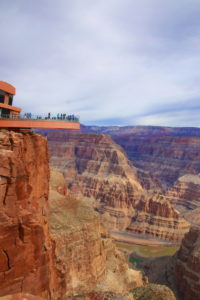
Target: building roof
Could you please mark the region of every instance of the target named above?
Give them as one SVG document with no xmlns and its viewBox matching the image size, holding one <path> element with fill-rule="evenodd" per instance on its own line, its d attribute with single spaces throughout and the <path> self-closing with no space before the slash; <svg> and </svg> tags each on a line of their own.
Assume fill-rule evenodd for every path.
<svg viewBox="0 0 200 300">
<path fill-rule="evenodd" d="M 15 95 L 16 94 L 16 90 L 15 87 L 14 87 L 10 84 L 3 81 L 0 81 L 0 90 L 1 90 L 9 94 Z"/>
</svg>

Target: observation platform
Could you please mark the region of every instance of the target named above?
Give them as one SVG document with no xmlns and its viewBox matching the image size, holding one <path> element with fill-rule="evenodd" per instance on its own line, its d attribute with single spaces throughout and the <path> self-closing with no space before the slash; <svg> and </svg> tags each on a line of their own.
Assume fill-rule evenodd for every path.
<svg viewBox="0 0 200 300">
<path fill-rule="evenodd" d="M 58 129 L 79 130 L 80 128 L 79 117 L 73 115 L 59 114 L 55 116 L 48 112 L 47 116 L 37 115 L 33 115 L 30 113 L 21 114 L 22 109 L 18 107 L 13 106 L 13 97 L 16 93 L 16 89 L 11 85 L 5 82 L 0 81 L 0 128 L 9 129 Z"/>
</svg>

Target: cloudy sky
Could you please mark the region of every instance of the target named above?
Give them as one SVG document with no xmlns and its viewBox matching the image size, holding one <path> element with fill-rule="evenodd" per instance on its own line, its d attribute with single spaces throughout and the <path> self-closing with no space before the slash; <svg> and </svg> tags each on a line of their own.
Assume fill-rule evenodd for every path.
<svg viewBox="0 0 200 300">
<path fill-rule="evenodd" d="M 156 125 L 179 126 L 200 126 L 200 0 L 42 0 L 0 0 L 0 34 L 1 38 L 0 57 L 0 80 L 6 81 L 14 85 L 17 90 L 14 105 L 23 107 L 24 112 L 41 113 L 74 113 L 80 116 L 81 122 L 85 124 L 108 125 Z"/>
</svg>

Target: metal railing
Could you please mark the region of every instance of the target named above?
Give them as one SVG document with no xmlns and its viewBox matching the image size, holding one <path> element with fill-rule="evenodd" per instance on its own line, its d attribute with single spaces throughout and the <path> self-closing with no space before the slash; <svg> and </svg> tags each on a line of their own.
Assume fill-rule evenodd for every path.
<svg viewBox="0 0 200 300">
<path fill-rule="evenodd" d="M 25 113 L 25 114 L 16 115 L 12 114 L 2 114 L 0 115 L 0 119 L 19 120 L 37 120 L 62 121 L 75 122 L 79 122 L 79 116 L 62 114 L 52 115 L 43 115 L 39 114 L 37 115 L 29 113 Z"/>
</svg>

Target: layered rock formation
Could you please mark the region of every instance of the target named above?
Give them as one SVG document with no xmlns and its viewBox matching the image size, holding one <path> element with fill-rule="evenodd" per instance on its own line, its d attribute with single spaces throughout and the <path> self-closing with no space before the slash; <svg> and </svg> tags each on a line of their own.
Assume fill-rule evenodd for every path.
<svg viewBox="0 0 200 300">
<path fill-rule="evenodd" d="M 184 174 L 186 175 L 180 177 L 175 183 L 172 188 L 169 189 L 166 195 L 166 196 L 172 204 L 176 205 L 177 209 L 178 209 L 183 212 L 187 213 L 188 211 L 193 210 L 200 207 L 200 174 L 195 175 L 193 174 Z"/>
<path fill-rule="evenodd" d="M 135 166 L 143 170 L 153 173 L 156 178 L 162 183 L 164 189 L 167 187 L 172 185 L 178 178 L 186 173 L 197 174 L 200 172 L 199 156 L 200 144 L 200 128 L 180 128 L 151 126 L 126 126 L 122 127 L 114 126 L 107 127 L 89 126 L 82 126 L 81 129 L 84 132 L 94 132 L 110 134 L 115 141 L 126 151 L 129 159 L 133 161 Z"/>
<path fill-rule="evenodd" d="M 179 243 L 182 239 L 185 233 L 189 231 L 190 225 L 182 216 L 179 212 L 172 207 L 172 205 L 162 196 L 157 194 L 149 198 L 140 200 L 136 207 L 135 211 L 135 215 L 133 216 L 131 224 L 128 228 L 130 231 L 144 235 L 150 235 L 162 239 L 168 240 Z"/>
<path fill-rule="evenodd" d="M 136 167 L 146 171 L 152 172 L 158 181 L 160 181 L 164 189 L 170 186 L 180 177 L 188 173 L 192 174 L 196 174 L 200 173 L 200 138 L 196 137 L 185 137 L 157 136 L 159 137 L 151 136 L 143 136 L 123 135 L 121 136 L 113 136 L 113 138 L 126 152 L 129 159 L 133 162 Z"/>
<path fill-rule="evenodd" d="M 116 249 L 109 235 L 99 220 L 99 216 L 92 208 L 70 196 L 63 178 L 58 172 L 52 170 L 49 204 L 48 199 L 49 174 L 47 145 L 45 139 L 31 132 L 22 134 L 11 132 L 0 132 L 0 155 L 1 159 L 0 176 L 1 192 L 0 197 L 1 201 L 0 226 L 0 296 L 1 300 L 34 300 L 38 299 L 51 300 L 60 300 L 77 298 L 86 299 L 106 299 L 108 293 L 117 299 L 134 299 L 129 291 L 135 287 L 143 285 L 143 279 L 140 271 L 130 270 L 122 253 Z"/>
<path fill-rule="evenodd" d="M 112 136 L 126 136 L 130 135 L 135 136 L 149 137 L 156 136 L 175 136 L 200 137 L 200 128 L 190 127 L 174 127 L 152 126 L 100 126 L 89 126 L 81 125 L 81 132 L 100 133 L 108 134 Z"/>
<path fill-rule="evenodd" d="M 49 234 L 47 215 L 48 213 L 48 178 L 49 174 L 47 145 L 45 139 L 35 134 L 22 134 L 11 132 L 0 132 L 0 158 L 1 162 L 0 171 L 0 183 L 1 187 L 0 192 L 0 285 L 0 296 L 17 293 L 28 293 L 50 299 L 52 295 L 57 295 L 53 292 L 57 289 L 56 276 L 56 272 L 53 266 L 53 252 L 51 240 Z"/>
<path fill-rule="evenodd" d="M 119 229 L 125 229 L 130 222 L 135 204 L 145 192 L 138 178 L 137 170 L 131 165 L 122 149 L 114 143 L 110 137 L 100 134 L 61 133 L 56 135 L 52 133 L 48 135 L 49 146 L 51 155 L 51 164 L 63 173 L 70 189 L 77 197 L 86 199 L 94 202 L 94 206 L 104 215 L 110 228 Z"/>
<path fill-rule="evenodd" d="M 64 178 L 56 171 L 52 169 L 51 176 L 51 183 L 49 203 L 50 203 L 50 229 L 56 245 L 56 256 L 58 259 L 57 263 L 60 267 L 63 278 L 62 284 L 67 287 L 66 295 L 71 296 L 78 294 L 85 294 L 93 290 L 101 292 L 114 292 L 123 293 L 129 290 L 133 287 L 143 285 L 142 276 L 140 272 L 129 269 L 128 265 L 122 253 L 117 250 L 106 230 L 100 222 L 99 215 L 93 209 L 82 202 L 77 200 L 69 195 L 66 189 Z"/>
<path fill-rule="evenodd" d="M 200 300 L 200 271 L 199 273 L 200 267 L 200 226 L 195 226 L 191 228 L 190 232 L 186 234 L 185 238 L 184 238 L 180 249 L 177 255 L 176 261 L 175 272 L 176 281 L 181 295 L 183 300 Z"/>
<path fill-rule="evenodd" d="M 110 230 L 121 230 L 128 229 L 141 234 L 150 234 L 163 239 L 168 239 L 179 242 L 190 225 L 177 213 L 171 214 L 174 209 L 167 201 L 163 202 L 158 199 L 152 202 L 148 200 L 147 194 L 151 193 L 154 189 L 159 190 L 158 184 L 152 184 L 149 178 L 149 173 L 135 168 L 131 165 L 122 149 L 114 143 L 110 137 L 101 134 L 69 133 L 60 132 L 56 134 L 47 132 L 47 135 L 50 147 L 52 165 L 62 171 L 71 190 L 82 199 L 83 197 L 88 202 L 92 200 L 95 207 L 101 213 L 103 221 Z M 158 212 L 159 207 L 154 204 L 159 204 L 162 209 Z M 143 200 L 139 202 L 142 196 Z M 149 209 L 146 209 L 148 205 Z"/>
<path fill-rule="evenodd" d="M 58 300 L 66 299 L 66 295 L 75 293 L 88 292 L 94 289 L 101 291 L 111 291 L 122 292 L 143 284 L 142 275 L 139 271 L 130 270 L 122 253 L 117 250 L 99 220 L 97 213 L 85 205 L 78 202 L 67 195 L 66 184 L 63 177 L 58 173 L 53 173 L 50 192 L 50 216 L 48 202 L 49 180 L 48 154 L 46 140 L 37 134 L 29 133 L 0 132 L 0 148 L 1 166 L 0 171 L 1 185 L 0 244 L 1 249 L 0 256 L 0 296 L 17 299 L 30 299 L 38 298 Z M 6 296 L 11 293 L 14 296 Z"/>
</svg>

